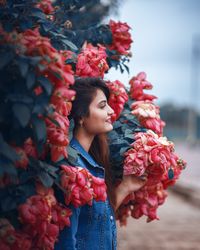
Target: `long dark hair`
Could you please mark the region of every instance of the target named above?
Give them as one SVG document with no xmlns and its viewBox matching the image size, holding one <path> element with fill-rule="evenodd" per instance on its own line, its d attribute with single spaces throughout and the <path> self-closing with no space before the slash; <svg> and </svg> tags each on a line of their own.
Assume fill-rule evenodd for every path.
<svg viewBox="0 0 200 250">
<path fill-rule="evenodd" d="M 75 123 L 74 132 L 80 124 L 80 118 L 89 116 L 89 106 L 96 94 L 97 89 L 102 90 L 108 101 L 110 96 L 110 91 L 106 84 L 102 79 L 98 78 L 77 78 L 74 85 L 70 88 L 76 91 L 76 95 L 75 99 L 72 103 L 72 108 L 69 117 L 69 119 L 73 118 Z M 95 136 L 93 141 L 89 150 L 90 155 L 96 160 L 96 162 L 105 168 L 105 177 L 107 186 L 110 186 L 111 182 L 110 167 L 109 152 L 108 139 L 106 134 L 101 134 Z"/>
</svg>

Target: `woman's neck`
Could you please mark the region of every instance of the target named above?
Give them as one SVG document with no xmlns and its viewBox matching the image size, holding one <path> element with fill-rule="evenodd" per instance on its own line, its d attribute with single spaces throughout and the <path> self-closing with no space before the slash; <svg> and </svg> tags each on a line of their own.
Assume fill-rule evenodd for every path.
<svg viewBox="0 0 200 250">
<path fill-rule="evenodd" d="M 89 150 L 91 145 L 94 138 L 94 135 L 86 133 L 88 132 L 84 130 L 85 129 L 80 128 L 76 130 L 74 134 L 74 136 L 85 150 L 87 153 Z"/>
</svg>

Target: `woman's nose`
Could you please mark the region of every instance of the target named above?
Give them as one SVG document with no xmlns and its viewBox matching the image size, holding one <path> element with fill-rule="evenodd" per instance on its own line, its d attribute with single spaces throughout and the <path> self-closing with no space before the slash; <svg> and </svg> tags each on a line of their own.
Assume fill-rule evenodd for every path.
<svg viewBox="0 0 200 250">
<path fill-rule="evenodd" d="M 110 115 L 114 114 L 114 110 L 108 105 L 108 109 L 109 107 L 108 111 L 109 115 Z"/>
</svg>

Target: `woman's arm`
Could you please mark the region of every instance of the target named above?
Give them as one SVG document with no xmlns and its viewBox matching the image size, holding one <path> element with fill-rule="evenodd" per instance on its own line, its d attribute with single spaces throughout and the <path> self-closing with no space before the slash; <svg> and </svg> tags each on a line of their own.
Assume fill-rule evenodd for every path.
<svg viewBox="0 0 200 250">
<path fill-rule="evenodd" d="M 142 187 L 143 187 L 146 182 L 147 178 L 146 175 L 145 175 L 138 177 L 137 177 L 133 175 L 126 175 L 128 176 L 123 176 L 123 178 L 121 182 L 118 186 L 114 188 L 111 197 L 111 201 L 114 211 L 115 211 L 118 209 L 122 202 L 126 197 L 128 195 L 133 192 L 138 190 Z"/>
</svg>

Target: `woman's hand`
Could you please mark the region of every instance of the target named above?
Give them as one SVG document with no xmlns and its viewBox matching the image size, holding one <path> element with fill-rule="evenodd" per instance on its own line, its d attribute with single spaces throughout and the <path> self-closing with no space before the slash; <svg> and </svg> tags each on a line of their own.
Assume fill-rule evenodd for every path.
<svg viewBox="0 0 200 250">
<path fill-rule="evenodd" d="M 146 182 L 147 178 L 147 175 L 145 174 L 139 177 L 132 175 L 123 176 L 122 182 L 119 184 L 121 185 L 120 189 L 122 189 L 123 193 L 126 195 L 131 194 L 129 193 L 134 192 L 138 190 L 143 187 Z"/>
<path fill-rule="evenodd" d="M 127 195 L 138 190 L 144 186 L 147 180 L 147 176 L 145 173 L 143 176 L 137 177 L 133 175 L 131 175 L 123 176 L 123 178 L 121 182 L 114 190 L 112 195 L 112 199 L 111 201 L 115 211 L 116 211 L 121 204 L 124 199 L 125 199 Z"/>
</svg>

